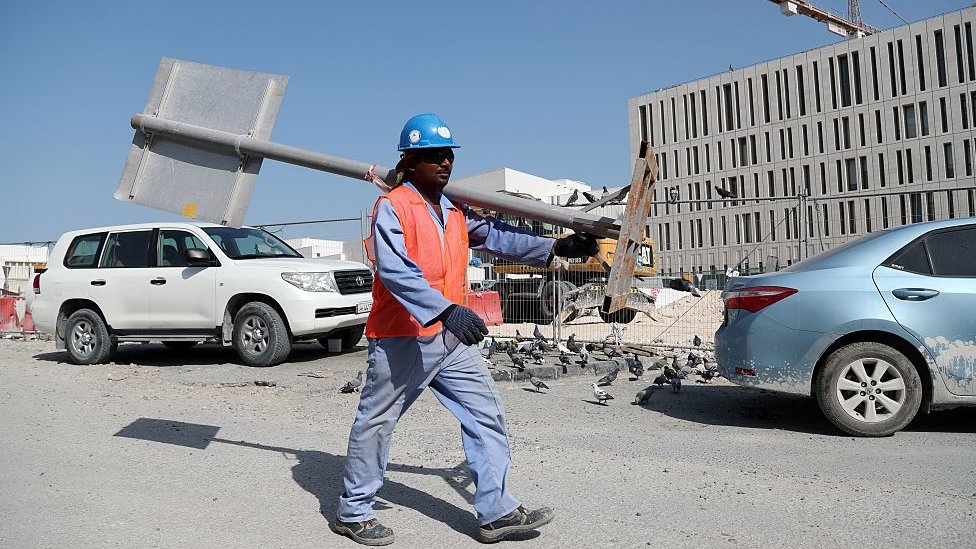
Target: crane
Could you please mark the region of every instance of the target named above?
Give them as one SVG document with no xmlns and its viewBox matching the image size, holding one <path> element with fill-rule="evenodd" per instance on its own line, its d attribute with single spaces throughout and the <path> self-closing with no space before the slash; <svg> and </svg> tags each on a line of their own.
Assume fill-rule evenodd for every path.
<svg viewBox="0 0 976 549">
<path fill-rule="evenodd" d="M 799 14 L 807 16 L 826 24 L 829 31 L 842 36 L 861 37 L 879 32 L 879 30 L 864 23 L 861 18 L 858 0 L 849 0 L 848 4 L 849 10 L 849 15 L 847 19 L 812 4 L 803 0 L 768 0 L 779 5 L 782 14 L 788 16 Z"/>
</svg>

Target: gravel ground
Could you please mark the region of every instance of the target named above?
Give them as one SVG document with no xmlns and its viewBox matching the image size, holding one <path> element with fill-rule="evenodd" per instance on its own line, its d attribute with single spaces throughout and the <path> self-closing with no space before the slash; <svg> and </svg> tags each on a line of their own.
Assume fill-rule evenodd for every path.
<svg viewBox="0 0 976 549">
<path fill-rule="evenodd" d="M 346 438 L 359 398 L 336 391 L 365 364 L 364 350 L 330 356 L 312 344 L 298 347 L 287 364 L 262 370 L 238 366 L 232 350 L 210 346 L 175 353 L 157 345 L 123 345 L 114 364 L 83 367 L 68 365 L 50 341 L 0 341 L 0 548 L 125 547 L 205 548 L 216 547 L 344 548 L 358 546 L 328 530 L 339 491 Z M 743 390 L 720 379 L 704 385 L 688 379 L 680 393 L 659 389 L 642 408 L 628 403 L 649 380 L 630 381 L 623 372 L 608 390 L 617 398 L 605 407 L 594 403 L 590 388 L 595 372 L 573 370 L 546 381 L 552 389 L 543 395 L 532 392 L 524 379 L 498 381 L 506 402 L 514 459 L 510 484 L 528 506 L 552 505 L 557 518 L 538 535 L 500 545 L 541 548 L 590 547 L 972 547 L 976 538 L 976 409 L 953 410 L 922 417 L 902 432 L 885 439 L 856 439 L 838 434 L 822 417 L 813 399 Z M 406 414 L 395 435 L 388 476 L 377 507 L 379 518 L 397 532 L 396 547 L 477 547 L 476 525 L 470 505 L 471 492 L 456 422 L 428 393 Z"/>
</svg>

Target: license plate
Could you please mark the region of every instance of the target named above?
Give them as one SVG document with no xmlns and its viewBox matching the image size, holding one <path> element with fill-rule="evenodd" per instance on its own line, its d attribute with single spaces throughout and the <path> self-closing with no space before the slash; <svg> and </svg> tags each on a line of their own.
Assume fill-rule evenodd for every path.
<svg viewBox="0 0 976 549">
<path fill-rule="evenodd" d="M 362 313 L 369 312 L 372 306 L 372 302 L 364 302 L 356 304 L 356 313 Z"/>
</svg>

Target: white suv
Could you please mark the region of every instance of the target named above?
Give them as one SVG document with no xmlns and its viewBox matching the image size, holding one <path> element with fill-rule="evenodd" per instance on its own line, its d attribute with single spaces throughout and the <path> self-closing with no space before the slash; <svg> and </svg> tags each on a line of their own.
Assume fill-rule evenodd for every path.
<svg viewBox="0 0 976 549">
<path fill-rule="evenodd" d="M 91 364 L 110 361 L 119 342 L 160 341 L 169 348 L 185 349 L 201 342 L 217 342 L 234 347 L 244 363 L 253 366 L 271 366 L 285 361 L 295 340 L 340 340 L 345 350 L 360 342 L 371 305 L 372 273 L 364 264 L 345 261 L 305 258 L 274 235 L 256 228 L 175 222 L 107 227 L 64 233 L 53 247 L 46 272 L 34 276 L 31 312 L 39 331 L 54 334 L 58 349 L 66 349 L 72 363 Z"/>
</svg>

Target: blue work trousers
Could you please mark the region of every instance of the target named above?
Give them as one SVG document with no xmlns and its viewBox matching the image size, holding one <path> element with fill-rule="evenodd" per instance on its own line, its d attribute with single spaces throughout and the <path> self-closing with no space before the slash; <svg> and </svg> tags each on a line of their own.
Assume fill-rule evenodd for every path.
<svg viewBox="0 0 976 549">
<path fill-rule="evenodd" d="M 487 524 L 514 510 L 521 504 L 507 489 L 507 479 L 511 461 L 503 407 L 500 395 L 477 348 L 463 345 L 449 332 L 442 330 L 437 335 L 429 337 L 405 337 L 369 339 L 367 371 L 356 416 L 350 432 L 344 475 L 344 491 L 339 500 L 337 518 L 344 522 L 366 521 L 374 516 L 372 505 L 383 482 L 393 432 L 400 418 L 428 386 L 437 398 L 460 421 L 463 447 L 475 489 L 474 505 L 480 525 Z"/>
</svg>

